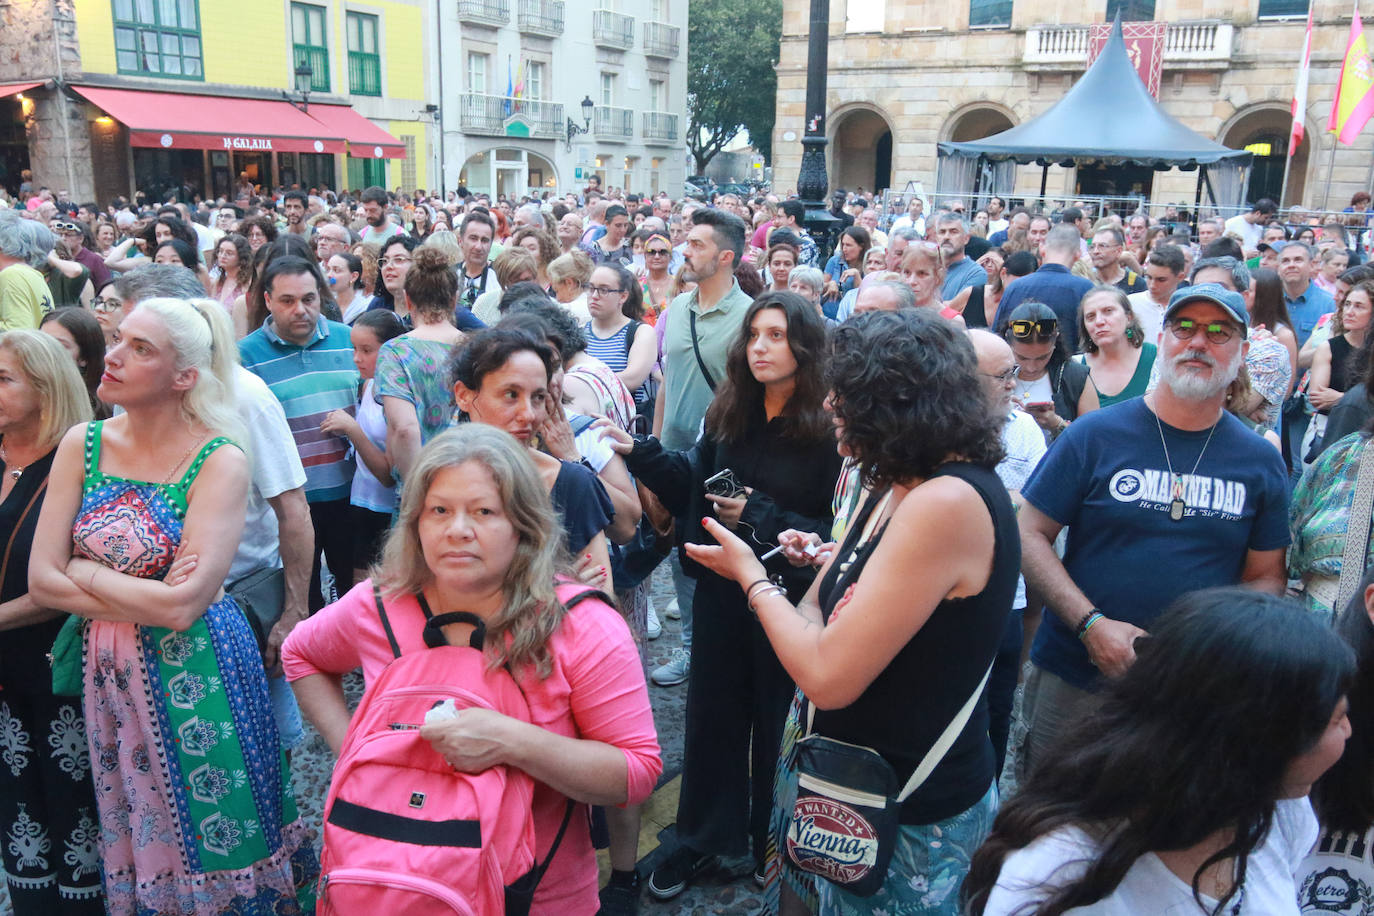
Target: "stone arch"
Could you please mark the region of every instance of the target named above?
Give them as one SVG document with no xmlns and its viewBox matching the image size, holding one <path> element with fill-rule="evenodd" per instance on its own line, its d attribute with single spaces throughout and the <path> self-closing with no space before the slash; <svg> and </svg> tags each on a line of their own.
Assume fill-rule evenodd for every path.
<svg viewBox="0 0 1374 916">
<path fill-rule="evenodd" d="M 467 150 L 468 155 L 460 170 L 459 181 L 474 191 L 495 195 L 502 194 L 516 198 L 526 193 L 547 190 L 557 191 L 558 176 L 553 157 L 544 152 L 512 145 L 508 142 L 496 141 L 473 146 Z"/>
<path fill-rule="evenodd" d="M 961 106 L 953 111 L 942 126 L 939 138 L 941 142 L 965 142 L 982 139 L 1016 126 L 1020 120 L 1014 111 L 1005 105 L 987 100 L 979 100 Z"/>
<path fill-rule="evenodd" d="M 1305 125 L 1304 136 L 1293 156 L 1285 199 L 1279 202 L 1280 191 L 1292 120 L 1290 104 L 1271 100 L 1241 107 L 1222 125 L 1216 136 L 1217 141 L 1229 147 L 1238 149 L 1257 144 L 1269 144 L 1270 153 L 1266 156 L 1255 155 L 1245 200 L 1252 201 L 1269 196 L 1284 207 L 1303 203 L 1313 138 L 1320 135 L 1318 129 L 1311 123 Z"/>
<path fill-rule="evenodd" d="M 877 106 L 866 103 L 857 103 L 840 108 L 830 115 L 829 169 L 830 187 L 851 190 L 861 187 L 869 194 L 889 188 L 892 178 L 893 120 Z"/>
</svg>

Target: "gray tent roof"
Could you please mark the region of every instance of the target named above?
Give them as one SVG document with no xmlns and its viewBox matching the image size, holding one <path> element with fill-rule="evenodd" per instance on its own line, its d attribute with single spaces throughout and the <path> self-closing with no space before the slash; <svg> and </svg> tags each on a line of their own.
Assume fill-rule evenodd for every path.
<svg viewBox="0 0 1374 916">
<path fill-rule="evenodd" d="M 1253 155 L 1247 151 L 1230 149 L 1193 131 L 1164 111 L 1145 87 L 1129 59 L 1118 18 L 1099 57 L 1076 84 L 1050 109 L 1028 122 L 980 140 L 961 143 L 947 142 L 938 143 L 940 156 L 980 157 L 1038 164 L 1079 161 L 1147 165 L 1162 169 L 1231 160 L 1238 165 L 1248 164 Z"/>
</svg>

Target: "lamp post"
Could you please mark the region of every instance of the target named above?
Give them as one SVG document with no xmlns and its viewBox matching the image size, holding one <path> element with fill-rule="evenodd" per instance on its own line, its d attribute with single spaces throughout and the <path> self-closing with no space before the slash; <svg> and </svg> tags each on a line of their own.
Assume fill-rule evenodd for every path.
<svg viewBox="0 0 1374 916">
<path fill-rule="evenodd" d="M 303 60 L 294 70 L 294 84 L 296 91 L 302 96 L 299 105 L 289 94 L 283 90 L 283 96 L 290 104 L 303 112 L 308 114 L 308 100 L 311 90 L 313 75 L 313 69 L 307 60 Z"/>
<path fill-rule="evenodd" d="M 829 0 L 811 0 L 810 13 L 805 116 L 805 133 L 802 140 L 803 152 L 797 186 L 798 194 L 806 208 L 805 227 L 820 250 L 823 259 L 829 257 L 838 220 L 827 209 L 828 180 L 826 171 L 825 150 L 828 143 L 825 130 L 828 57 Z"/>
<path fill-rule="evenodd" d="M 566 139 L 565 152 L 571 152 L 573 139 L 578 135 L 588 133 L 590 129 L 590 122 L 594 108 L 594 102 L 586 95 L 580 105 L 584 119 L 584 124 L 580 127 L 571 118 L 567 118 L 566 125 Z"/>
</svg>

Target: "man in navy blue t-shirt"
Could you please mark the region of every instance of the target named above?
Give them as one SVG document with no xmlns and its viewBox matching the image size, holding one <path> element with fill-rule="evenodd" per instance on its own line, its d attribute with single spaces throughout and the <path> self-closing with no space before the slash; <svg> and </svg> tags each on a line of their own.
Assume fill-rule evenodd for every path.
<svg viewBox="0 0 1374 916">
<path fill-rule="evenodd" d="M 1120 676 L 1135 659 L 1134 641 L 1147 634 L 1161 611 L 1179 595 L 1196 589 L 1241 583 L 1281 594 L 1284 586 L 1283 554 L 1288 542 L 1286 473 L 1279 452 L 1224 410 L 1226 391 L 1246 357 L 1246 312 L 1241 296 L 1214 283 L 1177 290 L 1166 310 L 1160 344 L 1160 385 L 1148 395 L 1083 415 L 1056 441 L 1022 492 L 1026 503 L 1019 516 L 1026 583 L 1044 596 L 1050 609 L 1034 640 L 1024 705 L 1030 731 L 1022 761 L 1029 767 L 1046 757 L 1062 730 L 1095 707 L 1099 678 Z M 1052 546 L 1063 527 L 1070 529 L 1062 563 Z"/>
</svg>

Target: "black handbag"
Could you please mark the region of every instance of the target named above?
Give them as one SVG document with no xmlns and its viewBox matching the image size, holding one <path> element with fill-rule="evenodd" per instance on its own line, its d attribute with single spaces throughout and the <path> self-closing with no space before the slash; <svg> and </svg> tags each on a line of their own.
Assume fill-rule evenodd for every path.
<svg viewBox="0 0 1374 916">
<path fill-rule="evenodd" d="M 260 652 L 265 652 L 268 638 L 272 629 L 284 614 L 284 570 L 280 567 L 261 570 L 244 577 L 231 584 L 226 590 L 229 595 L 241 609 L 255 636 Z"/>
<path fill-rule="evenodd" d="M 798 790 L 785 840 L 786 855 L 797 868 L 822 878 L 858 897 L 868 897 L 879 891 L 885 880 L 899 831 L 901 805 L 928 779 L 965 727 L 992 671 L 990 666 L 977 687 L 921 761 L 904 786 L 899 786 L 896 770 L 875 750 L 810 733 L 815 710 L 808 702 L 807 735 L 797 743 Z"/>
</svg>

